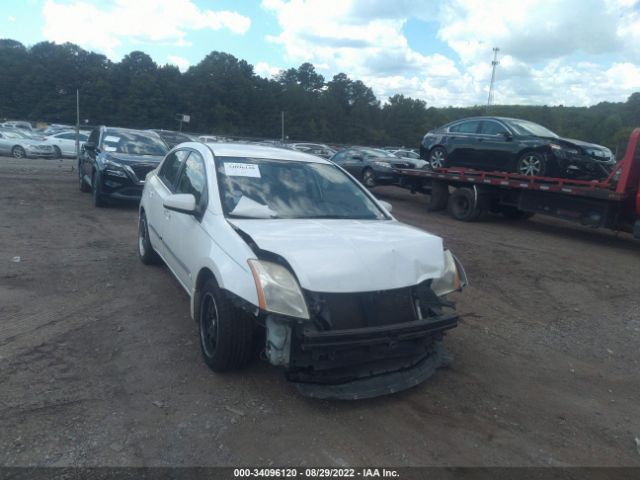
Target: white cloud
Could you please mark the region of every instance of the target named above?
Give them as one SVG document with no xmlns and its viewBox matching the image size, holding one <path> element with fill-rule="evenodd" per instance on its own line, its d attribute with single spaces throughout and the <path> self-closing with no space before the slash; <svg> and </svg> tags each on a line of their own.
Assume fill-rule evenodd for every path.
<svg viewBox="0 0 640 480">
<path fill-rule="evenodd" d="M 640 13 L 637 0 L 522 0 L 516 5 L 510 0 L 452 0 L 442 1 L 396 0 L 262 0 L 262 7 L 276 15 L 281 32 L 266 39 L 283 47 L 288 63 L 312 62 L 325 76 L 343 72 L 370 85 L 381 99 L 399 92 L 422 99 L 435 106 L 482 104 L 486 102 L 491 71 L 492 47 L 497 46 L 501 48 L 494 99 L 498 103 L 521 103 L 587 105 L 606 100 L 621 101 L 640 88 Z M 440 53 L 422 54 L 411 48 L 403 32 L 407 19 L 413 18 L 437 23 L 438 40 L 455 52 L 450 58 Z"/>
<path fill-rule="evenodd" d="M 10 15 L 10 16 L 7 17 L 10 22 L 15 22 L 16 20 L 16 18 L 15 17 Z"/>
<path fill-rule="evenodd" d="M 53 0 L 47 0 L 43 7 L 44 26 L 43 33 L 46 39 L 59 43 L 70 42 L 101 51 L 112 57 L 115 55 L 115 49 L 122 45 L 123 41 L 154 42 L 179 46 L 191 45 L 185 38 L 189 30 L 199 30 L 206 29 L 217 30 L 226 29 L 235 34 L 245 34 L 250 27 L 252 20 L 235 12 L 223 11 L 201 10 L 190 0 L 115 0 L 107 6 L 97 5 L 84 0 L 76 0 L 72 3 L 64 3 Z"/>
<path fill-rule="evenodd" d="M 187 70 L 190 65 L 190 61 L 182 57 L 173 55 L 168 55 L 167 58 L 169 62 L 170 63 L 177 66 L 179 70 L 183 72 Z"/>
<path fill-rule="evenodd" d="M 273 78 L 284 69 L 271 65 L 266 62 L 258 62 L 254 67 L 254 72 L 258 75 L 265 78 Z"/>
</svg>

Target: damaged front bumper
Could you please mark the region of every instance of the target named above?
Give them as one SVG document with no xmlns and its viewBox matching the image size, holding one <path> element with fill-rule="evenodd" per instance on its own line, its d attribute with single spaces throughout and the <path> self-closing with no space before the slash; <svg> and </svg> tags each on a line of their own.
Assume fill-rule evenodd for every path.
<svg viewBox="0 0 640 480">
<path fill-rule="evenodd" d="M 295 383 L 302 394 L 317 398 L 352 399 L 368 398 L 398 392 L 415 386 L 427 379 L 439 368 L 449 364 L 449 358 L 442 344 L 444 332 L 457 326 L 458 314 L 446 314 L 407 322 L 359 328 L 319 331 L 309 322 L 293 322 L 289 319 L 270 314 L 266 320 L 267 333 L 266 354 L 272 364 L 286 367 L 286 379 Z"/>
</svg>

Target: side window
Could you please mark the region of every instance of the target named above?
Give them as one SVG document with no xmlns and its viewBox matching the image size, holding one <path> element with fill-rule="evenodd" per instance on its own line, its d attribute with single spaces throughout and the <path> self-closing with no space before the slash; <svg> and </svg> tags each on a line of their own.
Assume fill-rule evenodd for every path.
<svg viewBox="0 0 640 480">
<path fill-rule="evenodd" d="M 173 191 L 180 169 L 185 160 L 189 155 L 190 152 L 186 150 L 177 150 L 168 155 L 164 161 L 158 175 L 161 180 L 169 189 Z"/>
<path fill-rule="evenodd" d="M 204 161 L 200 154 L 194 151 L 187 159 L 183 170 L 177 183 L 175 193 L 193 194 L 197 204 L 199 204 L 205 192 L 206 186 L 206 178 Z"/>
<path fill-rule="evenodd" d="M 62 134 L 58 136 L 58 138 L 63 139 L 71 140 L 75 140 L 76 136 L 76 134 L 74 133 L 65 133 L 67 134 Z"/>
<path fill-rule="evenodd" d="M 336 153 L 332 159 L 335 162 L 340 162 L 344 160 L 346 152 L 345 151 L 341 151 L 343 152 Z"/>
<path fill-rule="evenodd" d="M 502 134 L 507 132 L 507 129 L 502 125 L 497 122 L 491 121 L 482 121 L 481 134 L 492 135 L 497 135 Z"/>
<path fill-rule="evenodd" d="M 472 134 L 477 132 L 478 126 L 480 122 L 478 121 L 470 121 L 466 122 L 463 122 L 459 124 L 459 129 L 457 130 L 459 133 L 463 133 Z"/>
</svg>

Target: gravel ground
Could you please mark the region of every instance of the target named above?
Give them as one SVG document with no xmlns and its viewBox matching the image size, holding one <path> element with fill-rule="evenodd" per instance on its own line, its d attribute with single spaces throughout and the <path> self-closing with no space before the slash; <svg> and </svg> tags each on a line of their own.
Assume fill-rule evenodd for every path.
<svg viewBox="0 0 640 480">
<path fill-rule="evenodd" d="M 464 320 L 446 339 L 455 363 L 415 389 L 391 396 L 359 402 L 318 401 L 301 397 L 280 371 L 258 360 L 240 372 L 222 375 L 212 374 L 200 358 L 195 323 L 190 320 L 187 296 L 165 267 L 146 267 L 138 261 L 135 250 L 137 209 L 129 204 L 94 210 L 90 196 L 79 192 L 72 161 L 0 159 L 0 465 L 15 466 L 372 465 L 544 466 L 555 465 L 640 466 L 640 383 L 639 378 L 640 300 L 638 293 L 640 243 L 625 235 L 593 230 L 541 217 L 514 223 L 497 217 L 476 225 L 457 222 L 442 213 L 426 213 L 425 199 L 394 188 L 377 188 L 373 193 L 393 204 L 397 218 L 442 236 L 466 267 L 472 285 L 456 299 Z"/>
</svg>

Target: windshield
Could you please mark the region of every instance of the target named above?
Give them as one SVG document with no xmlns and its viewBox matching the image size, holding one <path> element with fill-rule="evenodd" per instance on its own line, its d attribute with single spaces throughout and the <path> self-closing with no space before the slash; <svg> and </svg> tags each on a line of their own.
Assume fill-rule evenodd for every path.
<svg viewBox="0 0 640 480">
<path fill-rule="evenodd" d="M 6 130 L 1 130 L 0 132 L 5 138 L 18 139 L 32 139 L 32 137 L 22 132 L 14 130 L 10 131 Z"/>
<path fill-rule="evenodd" d="M 286 218 L 290 219 L 311 218 L 346 219 L 386 219 L 385 215 L 361 188 L 335 165 L 329 164 L 255 158 L 216 157 L 216 166 L 221 199 L 225 215 L 232 218 Z"/>
<path fill-rule="evenodd" d="M 152 134 L 147 134 L 142 132 L 119 130 L 107 130 L 102 141 L 103 150 L 106 152 L 120 153 L 136 155 L 143 155 L 164 156 L 168 150 L 166 144 L 159 138 Z"/>
<path fill-rule="evenodd" d="M 532 135 L 542 137 L 547 137 L 558 138 L 558 135 L 546 128 L 538 124 L 532 122 L 520 120 L 510 120 L 509 125 L 520 135 Z"/>
</svg>

